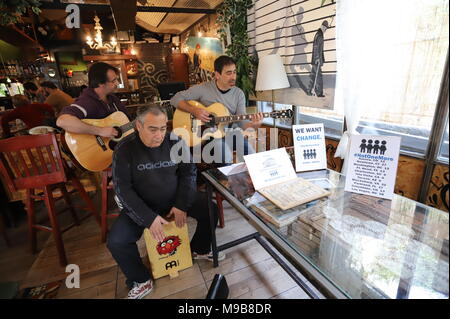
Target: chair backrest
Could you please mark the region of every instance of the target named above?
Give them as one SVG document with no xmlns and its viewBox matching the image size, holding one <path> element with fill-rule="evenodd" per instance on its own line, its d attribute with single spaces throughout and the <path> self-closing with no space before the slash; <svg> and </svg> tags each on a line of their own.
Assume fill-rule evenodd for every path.
<svg viewBox="0 0 450 319">
<path fill-rule="evenodd" d="M 55 134 L 51 133 L 50 134 L 21 136 L 0 140 L 0 170 L 11 192 L 15 192 L 21 189 L 41 188 L 47 185 L 68 181 L 67 180 L 63 164 Z"/>
</svg>

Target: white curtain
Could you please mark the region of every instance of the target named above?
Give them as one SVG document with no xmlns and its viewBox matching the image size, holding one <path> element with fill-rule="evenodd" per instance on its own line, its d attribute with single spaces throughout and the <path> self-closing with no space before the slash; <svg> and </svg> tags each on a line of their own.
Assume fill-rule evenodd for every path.
<svg viewBox="0 0 450 319">
<path fill-rule="evenodd" d="M 352 134 L 357 134 L 356 129 L 361 117 L 373 119 L 377 119 L 383 111 L 386 117 L 397 112 L 397 117 L 402 118 L 413 112 L 419 113 L 430 107 L 435 107 L 436 100 L 448 45 L 448 0 L 339 0 L 336 9 L 336 35 L 337 73 L 335 99 L 335 106 L 344 110 L 344 114 L 348 129 L 343 135 L 337 149 L 335 156 L 345 159 L 349 148 L 349 139 Z M 348 170 L 344 159 L 343 175 Z M 444 59 L 436 58 L 444 51 Z"/>
</svg>

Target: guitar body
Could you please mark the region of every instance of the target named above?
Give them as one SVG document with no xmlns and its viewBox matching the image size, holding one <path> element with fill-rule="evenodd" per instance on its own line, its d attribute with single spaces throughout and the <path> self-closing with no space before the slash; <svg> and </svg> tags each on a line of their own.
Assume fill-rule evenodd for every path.
<svg viewBox="0 0 450 319">
<path fill-rule="evenodd" d="M 197 145 L 207 138 L 211 137 L 216 138 L 222 138 L 225 134 L 224 128 L 229 124 L 223 123 L 218 124 L 216 128 L 208 128 L 207 131 L 203 131 L 201 127 L 206 124 L 189 113 L 176 108 L 173 118 L 173 131 L 176 135 L 181 136 L 189 147 L 192 147 Z M 207 107 L 196 101 L 188 101 L 188 103 L 196 107 L 204 109 L 216 117 L 226 116 L 230 115 L 229 111 L 222 103 L 214 103 Z"/>
<path fill-rule="evenodd" d="M 100 137 L 88 134 L 82 134 L 65 132 L 65 133 L 62 139 L 63 147 L 71 154 L 68 154 L 77 166 L 90 171 L 101 171 L 109 167 L 112 162 L 113 149 L 115 145 L 119 140 L 132 133 L 135 130 L 129 130 L 123 134 L 119 139 L 112 139 L 104 137 Z M 82 119 L 84 123 L 99 127 L 119 127 L 125 124 L 129 123 L 129 119 L 123 112 L 117 111 L 102 119 Z"/>
</svg>

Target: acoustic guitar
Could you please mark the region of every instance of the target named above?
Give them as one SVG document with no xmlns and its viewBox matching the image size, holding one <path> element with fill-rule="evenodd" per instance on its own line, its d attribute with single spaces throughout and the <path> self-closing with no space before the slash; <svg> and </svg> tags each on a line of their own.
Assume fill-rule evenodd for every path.
<svg viewBox="0 0 450 319">
<path fill-rule="evenodd" d="M 62 149 L 78 167 L 84 169 L 95 172 L 104 170 L 110 166 L 112 162 L 112 157 L 114 148 L 119 141 L 134 131 L 134 121 L 130 122 L 127 116 L 123 112 L 117 111 L 102 119 L 83 119 L 82 121 L 87 124 L 99 127 L 114 127 L 119 133 L 118 137 L 112 139 L 95 135 L 64 132 L 61 139 L 62 145 Z"/>
<path fill-rule="evenodd" d="M 230 123 L 245 120 L 251 120 L 254 114 L 236 115 L 231 115 L 227 107 L 220 103 L 214 103 L 207 107 L 196 101 L 187 101 L 190 105 L 204 109 L 210 113 L 211 120 L 207 123 L 204 122 L 196 118 L 190 113 L 177 109 L 175 111 L 173 118 L 173 132 L 177 135 L 184 139 L 186 143 L 189 147 L 193 147 L 201 143 L 210 137 L 217 138 L 221 138 L 225 136 L 225 128 L 229 122 Z M 263 113 L 264 118 L 293 118 L 293 110 L 287 109 Z"/>
</svg>

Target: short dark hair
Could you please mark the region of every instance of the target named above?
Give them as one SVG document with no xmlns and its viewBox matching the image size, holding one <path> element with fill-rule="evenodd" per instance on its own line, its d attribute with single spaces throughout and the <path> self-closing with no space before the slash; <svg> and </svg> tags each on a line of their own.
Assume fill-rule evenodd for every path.
<svg viewBox="0 0 450 319">
<path fill-rule="evenodd" d="M 30 91 L 34 91 L 38 90 L 38 87 L 32 82 L 25 82 L 27 83 L 23 83 L 25 84 L 23 85 L 25 89 Z"/>
<path fill-rule="evenodd" d="M 107 71 L 110 70 L 114 71 L 117 74 L 119 74 L 119 70 L 113 66 L 109 64 L 102 62 L 97 62 L 92 65 L 89 70 L 88 75 L 89 87 L 91 88 L 95 88 L 99 87 L 100 84 L 105 84 L 108 80 L 107 75 Z"/>
<path fill-rule="evenodd" d="M 224 66 L 231 65 L 236 65 L 236 63 L 234 59 L 228 56 L 223 55 L 219 57 L 214 61 L 214 70 L 219 73 L 221 73 L 224 67 Z"/>
<path fill-rule="evenodd" d="M 57 89 L 57 87 L 53 82 L 49 81 L 45 81 L 39 84 L 41 85 L 39 86 L 52 89 Z"/>
</svg>

